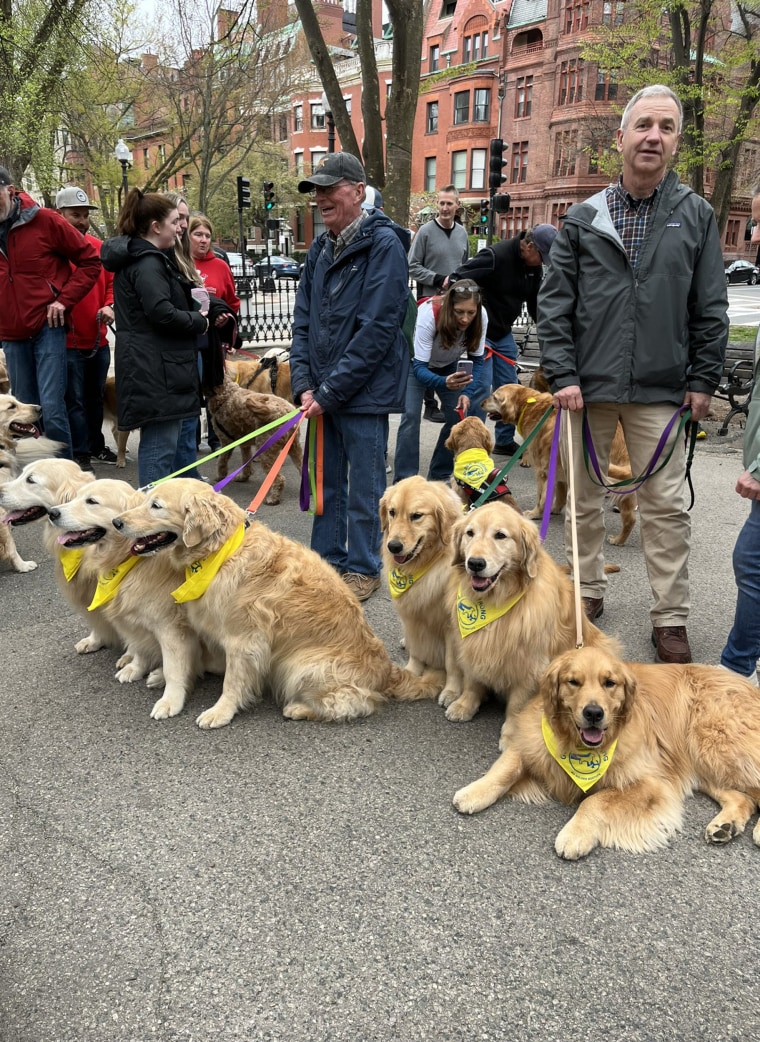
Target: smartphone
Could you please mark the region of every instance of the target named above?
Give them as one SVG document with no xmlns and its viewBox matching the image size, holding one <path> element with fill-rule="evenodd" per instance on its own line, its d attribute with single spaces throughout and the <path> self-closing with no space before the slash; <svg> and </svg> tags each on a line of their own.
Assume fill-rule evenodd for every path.
<svg viewBox="0 0 760 1042">
<path fill-rule="evenodd" d="M 472 376 L 473 368 L 473 362 L 470 360 L 459 360 L 457 364 L 457 371 L 466 373 L 470 377 Z"/>
</svg>

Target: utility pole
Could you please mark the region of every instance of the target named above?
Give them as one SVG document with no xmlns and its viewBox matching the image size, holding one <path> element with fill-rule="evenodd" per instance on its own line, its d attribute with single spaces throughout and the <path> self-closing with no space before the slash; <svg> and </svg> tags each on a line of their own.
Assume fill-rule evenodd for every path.
<svg viewBox="0 0 760 1042">
<path fill-rule="evenodd" d="M 246 246 L 247 246 L 243 223 L 243 210 L 251 207 L 250 188 L 250 179 L 238 175 L 237 181 L 238 226 L 242 267 L 242 277 L 246 278 Z"/>
</svg>

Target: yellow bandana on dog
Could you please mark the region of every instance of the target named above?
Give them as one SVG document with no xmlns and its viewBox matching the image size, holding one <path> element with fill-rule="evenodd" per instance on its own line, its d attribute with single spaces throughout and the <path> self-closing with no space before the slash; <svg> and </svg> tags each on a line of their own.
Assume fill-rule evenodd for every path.
<svg viewBox="0 0 760 1042">
<path fill-rule="evenodd" d="M 490 605 L 481 600 L 472 600 L 465 596 L 460 588 L 457 592 L 457 600 L 456 609 L 460 633 L 463 638 L 487 625 L 505 614 L 515 606 L 525 593 L 525 589 L 502 605 Z"/>
<path fill-rule="evenodd" d="M 536 403 L 536 397 L 531 397 L 526 400 L 515 425 L 515 435 L 514 440 L 519 446 L 525 440 L 521 428 L 523 418 L 528 405 Z"/>
<path fill-rule="evenodd" d="M 475 488 L 480 488 L 495 468 L 493 460 L 482 447 L 463 451 L 455 459 L 453 472 L 455 479 Z"/>
<path fill-rule="evenodd" d="M 617 738 L 606 752 L 601 752 L 590 749 L 580 748 L 567 753 L 560 752 L 556 738 L 544 713 L 542 717 L 542 732 L 546 749 L 579 788 L 586 792 L 599 781 L 609 768 L 617 743 Z"/>
<path fill-rule="evenodd" d="M 64 576 L 67 582 L 71 581 L 77 573 L 81 564 L 83 553 L 83 549 L 63 549 L 59 550 L 59 557 L 62 567 Z"/>
<path fill-rule="evenodd" d="M 140 562 L 141 558 L 132 554 L 131 556 L 108 572 L 98 575 L 96 590 L 87 611 L 94 610 L 109 602 L 115 597 L 121 583 L 132 568 Z"/>
<path fill-rule="evenodd" d="M 432 562 L 425 567 L 411 574 L 402 573 L 398 569 L 394 569 L 388 573 L 388 578 L 390 593 L 393 598 L 397 598 L 406 592 L 428 571 L 432 564 Z"/>
<path fill-rule="evenodd" d="M 182 603 L 200 598 L 205 592 L 222 565 L 241 545 L 245 535 L 246 527 L 245 523 L 241 523 L 230 538 L 215 552 L 204 558 L 185 567 L 185 582 L 171 593 L 175 602 Z"/>
</svg>

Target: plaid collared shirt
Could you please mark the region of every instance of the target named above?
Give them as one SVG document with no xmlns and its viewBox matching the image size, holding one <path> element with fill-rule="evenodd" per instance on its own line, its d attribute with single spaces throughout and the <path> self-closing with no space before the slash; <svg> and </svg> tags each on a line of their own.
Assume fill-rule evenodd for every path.
<svg viewBox="0 0 760 1042">
<path fill-rule="evenodd" d="M 368 211 L 362 210 L 358 216 L 345 228 L 335 237 L 332 232 L 328 233 L 335 243 L 334 250 L 334 258 L 337 258 L 340 254 L 350 243 L 357 235 L 361 224 L 368 216 Z"/>
<path fill-rule="evenodd" d="M 639 252 L 645 239 L 648 225 L 662 181 L 648 198 L 636 199 L 623 187 L 621 178 L 606 189 L 606 198 L 611 219 L 621 239 L 632 266 L 636 271 Z"/>
</svg>

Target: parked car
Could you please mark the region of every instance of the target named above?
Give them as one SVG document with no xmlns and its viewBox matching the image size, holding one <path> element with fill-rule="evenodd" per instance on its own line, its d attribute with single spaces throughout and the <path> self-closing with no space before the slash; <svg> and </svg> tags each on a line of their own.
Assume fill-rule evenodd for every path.
<svg viewBox="0 0 760 1042">
<path fill-rule="evenodd" d="M 228 251 L 227 254 L 228 260 L 232 271 L 235 276 L 242 276 L 243 261 L 242 256 L 239 252 L 232 252 Z M 250 273 L 251 262 L 249 260 L 246 265 L 247 273 Z"/>
<path fill-rule="evenodd" d="M 270 276 L 275 279 L 290 279 L 294 281 L 298 281 L 300 274 L 299 264 L 290 258 L 278 255 L 274 255 L 267 258 L 263 258 L 253 265 L 253 270 L 258 278 L 266 278 Z"/>
<path fill-rule="evenodd" d="M 760 270 L 756 265 L 749 261 L 740 259 L 733 262 L 726 268 L 726 281 L 727 285 L 739 283 L 745 283 L 751 285 L 756 285 L 760 280 Z"/>
</svg>

